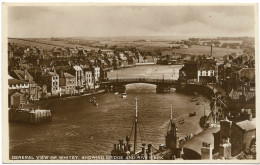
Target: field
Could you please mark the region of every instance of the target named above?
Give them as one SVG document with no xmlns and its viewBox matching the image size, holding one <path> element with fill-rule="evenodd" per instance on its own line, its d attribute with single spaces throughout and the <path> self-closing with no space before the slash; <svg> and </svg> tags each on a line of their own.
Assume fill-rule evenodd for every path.
<svg viewBox="0 0 260 165">
<path fill-rule="evenodd" d="M 209 55 L 211 51 L 209 46 L 204 46 L 194 45 L 190 48 L 186 49 L 174 49 L 175 52 L 182 53 L 188 53 L 194 55 L 200 55 L 207 54 Z M 213 57 L 220 58 L 218 57 L 223 57 L 225 55 L 230 54 L 234 52 L 234 53 L 238 53 L 242 50 L 236 49 L 223 48 L 213 47 L 213 51 L 212 53 Z"/>
<path fill-rule="evenodd" d="M 99 46 L 104 46 L 106 43 L 108 46 L 112 46 L 116 45 L 119 47 L 124 48 L 125 46 L 127 47 L 131 47 L 131 46 L 135 47 L 139 50 L 148 51 L 153 51 L 158 49 L 163 50 L 172 50 L 177 53 L 186 53 L 194 55 L 197 55 L 210 54 L 210 47 L 208 46 L 192 45 L 190 48 L 186 49 L 173 49 L 169 48 L 169 46 L 173 46 L 177 44 L 171 44 L 171 42 L 165 42 L 161 41 L 155 42 L 118 42 L 112 41 L 114 42 L 103 41 L 96 45 Z M 235 49 L 214 47 L 213 48 L 213 56 L 219 58 L 217 57 L 221 57 L 227 54 L 236 53 L 238 53 L 242 50 L 236 49 Z"/>
<path fill-rule="evenodd" d="M 75 44 L 69 43 L 65 40 L 54 41 L 50 39 L 9 39 L 8 41 L 11 43 L 16 43 L 20 45 L 29 46 L 37 46 L 41 48 L 49 51 L 53 49 L 54 46 L 59 47 L 66 47 L 71 48 L 82 47 L 87 50 L 93 50 L 91 49 L 98 50 L 98 48 L 89 46 L 87 45 Z"/>
<path fill-rule="evenodd" d="M 9 39 L 9 42 L 14 43 L 15 43 L 26 46 L 37 46 L 46 50 L 50 51 L 55 46 L 60 47 L 62 46 L 71 48 L 82 47 L 87 50 L 97 50 L 100 48 L 105 47 L 105 45 L 108 45 L 108 47 L 115 46 L 116 44 L 117 48 L 136 47 L 137 50 L 144 51 L 155 51 L 159 49 L 163 51 L 164 50 L 172 50 L 177 53 L 187 53 L 193 55 L 201 55 L 205 54 L 209 55 L 210 53 L 210 47 L 208 46 L 204 46 L 194 45 L 187 49 L 173 49 L 169 48 L 169 46 L 173 46 L 177 44 L 173 44 L 169 41 L 151 41 L 147 42 L 143 41 L 138 42 L 130 41 L 107 41 L 109 40 L 104 41 L 84 40 L 80 40 L 82 44 L 78 43 L 69 43 L 68 44 L 67 39 L 53 40 L 46 38 L 48 39 Z M 236 53 L 238 53 L 242 50 L 236 49 L 223 48 L 213 47 L 213 56 L 218 58 L 223 56 L 227 54 Z"/>
</svg>

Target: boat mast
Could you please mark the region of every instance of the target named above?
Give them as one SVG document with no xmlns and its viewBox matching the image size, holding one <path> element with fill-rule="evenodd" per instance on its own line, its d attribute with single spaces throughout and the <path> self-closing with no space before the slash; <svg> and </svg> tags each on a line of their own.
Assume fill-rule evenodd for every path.
<svg viewBox="0 0 260 165">
<path fill-rule="evenodd" d="M 135 122 L 135 126 L 134 139 L 134 153 L 135 155 L 136 147 L 137 133 L 137 113 L 138 111 L 137 107 L 138 109 L 137 102 L 137 98 L 135 98 L 136 102 L 136 109 Z"/>
<path fill-rule="evenodd" d="M 173 119 L 173 108 L 171 104 L 171 122 Z"/>
<path fill-rule="evenodd" d="M 217 98 L 215 94 L 215 96 L 214 109 L 214 124 L 216 124 L 216 100 Z"/>
</svg>

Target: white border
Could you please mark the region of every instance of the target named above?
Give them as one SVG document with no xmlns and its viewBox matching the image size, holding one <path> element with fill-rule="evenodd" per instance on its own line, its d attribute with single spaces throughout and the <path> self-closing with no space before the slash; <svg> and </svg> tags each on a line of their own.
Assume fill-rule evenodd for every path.
<svg viewBox="0 0 260 165">
<path fill-rule="evenodd" d="M 98 0 L 94 1 L 88 0 L 84 1 L 76 1 L 81 3 L 84 2 L 89 2 L 93 5 L 104 5 L 102 4 L 97 4 L 97 2 L 102 3 L 110 3 L 105 5 L 113 4 L 114 3 L 118 3 L 121 5 L 136 3 L 136 5 L 149 5 L 152 3 L 156 3 L 156 5 L 165 5 L 171 3 L 182 3 L 182 5 L 197 5 L 202 5 L 200 3 L 206 3 L 212 5 L 218 3 L 218 5 L 224 5 L 228 3 L 258 3 L 258 0 L 249 0 L 245 1 L 239 0 L 221 0 L 215 1 L 199 0 L 184 0 L 180 1 L 174 0 L 151 0 L 147 1 L 143 0 L 142 1 L 136 0 L 122 0 L 118 1 L 104 0 Z M 145 162 L 146 161 L 132 161 L 128 163 L 184 163 L 188 162 L 193 163 L 247 163 L 245 164 L 259 162 L 260 154 L 258 154 L 257 157 L 257 161 L 241 160 L 234 162 L 234 160 L 228 161 L 229 160 L 224 160 L 219 161 L 215 160 L 209 161 L 179 161 L 173 160 L 175 161 L 152 161 L 154 162 L 149 161 Z M 51 161 L 45 160 L 47 161 L 15 161 L 15 163 L 73 163 L 87 163 L 84 160 L 76 161 L 63 161 L 59 160 Z M 259 51 L 256 47 L 256 74 L 257 72 L 256 79 L 257 83 L 256 90 L 257 90 L 256 95 L 257 95 L 256 100 L 259 100 L 259 82 L 258 84 L 259 76 Z M 258 9 L 256 21 L 256 45 L 259 49 L 259 44 L 258 40 L 259 36 L 258 30 L 259 32 L 259 9 Z M 3 52 L 7 52 L 6 46 L 7 42 L 3 40 L 1 46 L 2 48 L 2 55 L 0 59 L 3 62 L 7 60 L 7 56 Z M 1 147 L 3 148 L 4 146 L 9 144 L 3 141 L 8 133 L 8 131 L 2 129 L 2 139 L 1 143 L 2 143 Z M 1 75 L 1 80 L 5 80 L 3 73 L 7 73 L 7 67 L 6 63 L 2 63 Z M 3 101 L 7 100 L 6 99 L 3 94 L 4 92 L 6 95 L 7 88 L 1 88 L 0 90 L 2 94 L 1 106 L 2 105 L 7 103 Z M 6 24 L 4 24 L 2 19 L 1 23 L 2 23 L 1 29 L 2 28 L 2 34 L 1 32 L 2 38 L 6 36 Z M 3 2 L 14 2 L 19 3 L 24 2 L 29 3 L 33 1 L 26 0 L 22 1 L 18 0 L 9 0 Z M 74 1 L 71 0 L 56 0 L 55 3 L 62 3 L 66 2 L 70 3 Z M 126 161 L 106 161 L 102 162 L 105 163 L 126 163 Z M 1 87 L 8 86 L 7 81 L 0 81 Z M 50 2 L 54 2 L 49 0 L 48 1 L 40 0 L 36 2 L 44 2 L 42 3 Z M 1 7 L 1 20 L 3 17 L 3 7 Z M 259 108 L 259 104 L 260 103 L 256 102 L 256 110 L 260 109 Z M 257 130 L 256 134 L 259 135 L 259 123 L 257 126 Z M 259 140 L 257 140 L 257 148 L 259 153 Z M 3 123 L 6 123 L 7 118 L 2 118 Z M 95 161 L 87 161 L 89 163 L 98 163 Z M 257 120 L 259 116 L 259 111 L 257 111 Z M 14 163 L 14 161 L 8 161 L 4 161 L 10 163 Z M 2 150 L 2 156 L 5 152 Z M 1 121 L 1 125 L 3 129 L 3 126 Z M 97 162 L 102 163 L 101 161 Z M 3 113 L 3 108 L 2 111 Z"/>
</svg>

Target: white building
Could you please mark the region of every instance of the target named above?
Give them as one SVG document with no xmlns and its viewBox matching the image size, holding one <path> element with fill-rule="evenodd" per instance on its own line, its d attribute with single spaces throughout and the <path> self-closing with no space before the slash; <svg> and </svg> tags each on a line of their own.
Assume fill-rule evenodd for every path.
<svg viewBox="0 0 260 165">
<path fill-rule="evenodd" d="M 208 79 L 215 76 L 215 68 L 209 66 L 207 67 L 201 67 L 198 69 L 197 78 L 197 82 L 202 82 L 202 79 Z"/>
<path fill-rule="evenodd" d="M 96 66 L 94 66 L 93 69 L 93 79 L 94 77 L 93 83 L 94 81 L 94 86 L 95 88 L 99 88 L 99 84 L 98 83 L 100 79 L 100 67 Z"/>
<path fill-rule="evenodd" d="M 59 86 L 59 75 L 57 73 L 53 72 L 46 72 L 48 73 L 44 73 L 42 76 L 42 83 L 47 85 L 47 90 L 49 93 L 50 91 L 52 95 L 56 95 L 61 92 L 61 90 Z"/>
<path fill-rule="evenodd" d="M 98 67 L 93 67 L 94 71 L 94 81 L 97 82 L 99 81 L 100 77 L 100 67 L 96 66 Z"/>
<path fill-rule="evenodd" d="M 81 67 L 77 65 L 76 65 L 74 66 L 73 67 L 74 71 L 75 71 L 73 75 L 75 76 L 76 80 L 76 84 L 75 85 L 79 87 L 83 86 L 84 84 L 84 73 Z"/>
<path fill-rule="evenodd" d="M 84 71 L 85 75 L 85 83 L 86 89 L 88 89 L 89 90 L 94 88 L 94 84 L 92 76 L 92 71 L 88 69 Z"/>
<path fill-rule="evenodd" d="M 11 78 L 13 79 L 8 79 L 8 85 L 9 85 L 8 89 L 29 89 L 29 83 L 21 80 L 15 79 Z"/>
</svg>

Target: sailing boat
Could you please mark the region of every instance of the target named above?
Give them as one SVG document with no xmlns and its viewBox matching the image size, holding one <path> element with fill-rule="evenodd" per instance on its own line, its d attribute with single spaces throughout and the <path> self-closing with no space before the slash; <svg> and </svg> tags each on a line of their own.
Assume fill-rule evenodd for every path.
<svg viewBox="0 0 260 165">
<path fill-rule="evenodd" d="M 133 126 L 131 131 L 130 136 L 126 136 L 126 142 L 125 144 L 123 140 L 119 140 L 119 142 L 118 144 L 114 144 L 114 147 L 112 151 L 111 152 L 112 160 L 114 156 L 115 157 L 120 157 L 120 159 L 144 159 L 142 160 L 148 159 L 152 159 L 153 148 L 152 144 L 148 144 L 147 148 L 145 143 L 142 144 L 142 149 L 141 151 L 137 151 L 137 137 L 138 119 L 138 112 L 137 97 L 136 100 L 136 104 L 134 121 Z M 132 145 L 130 143 L 130 138 L 134 127 L 134 147 L 132 151 L 131 149 Z"/>
</svg>

